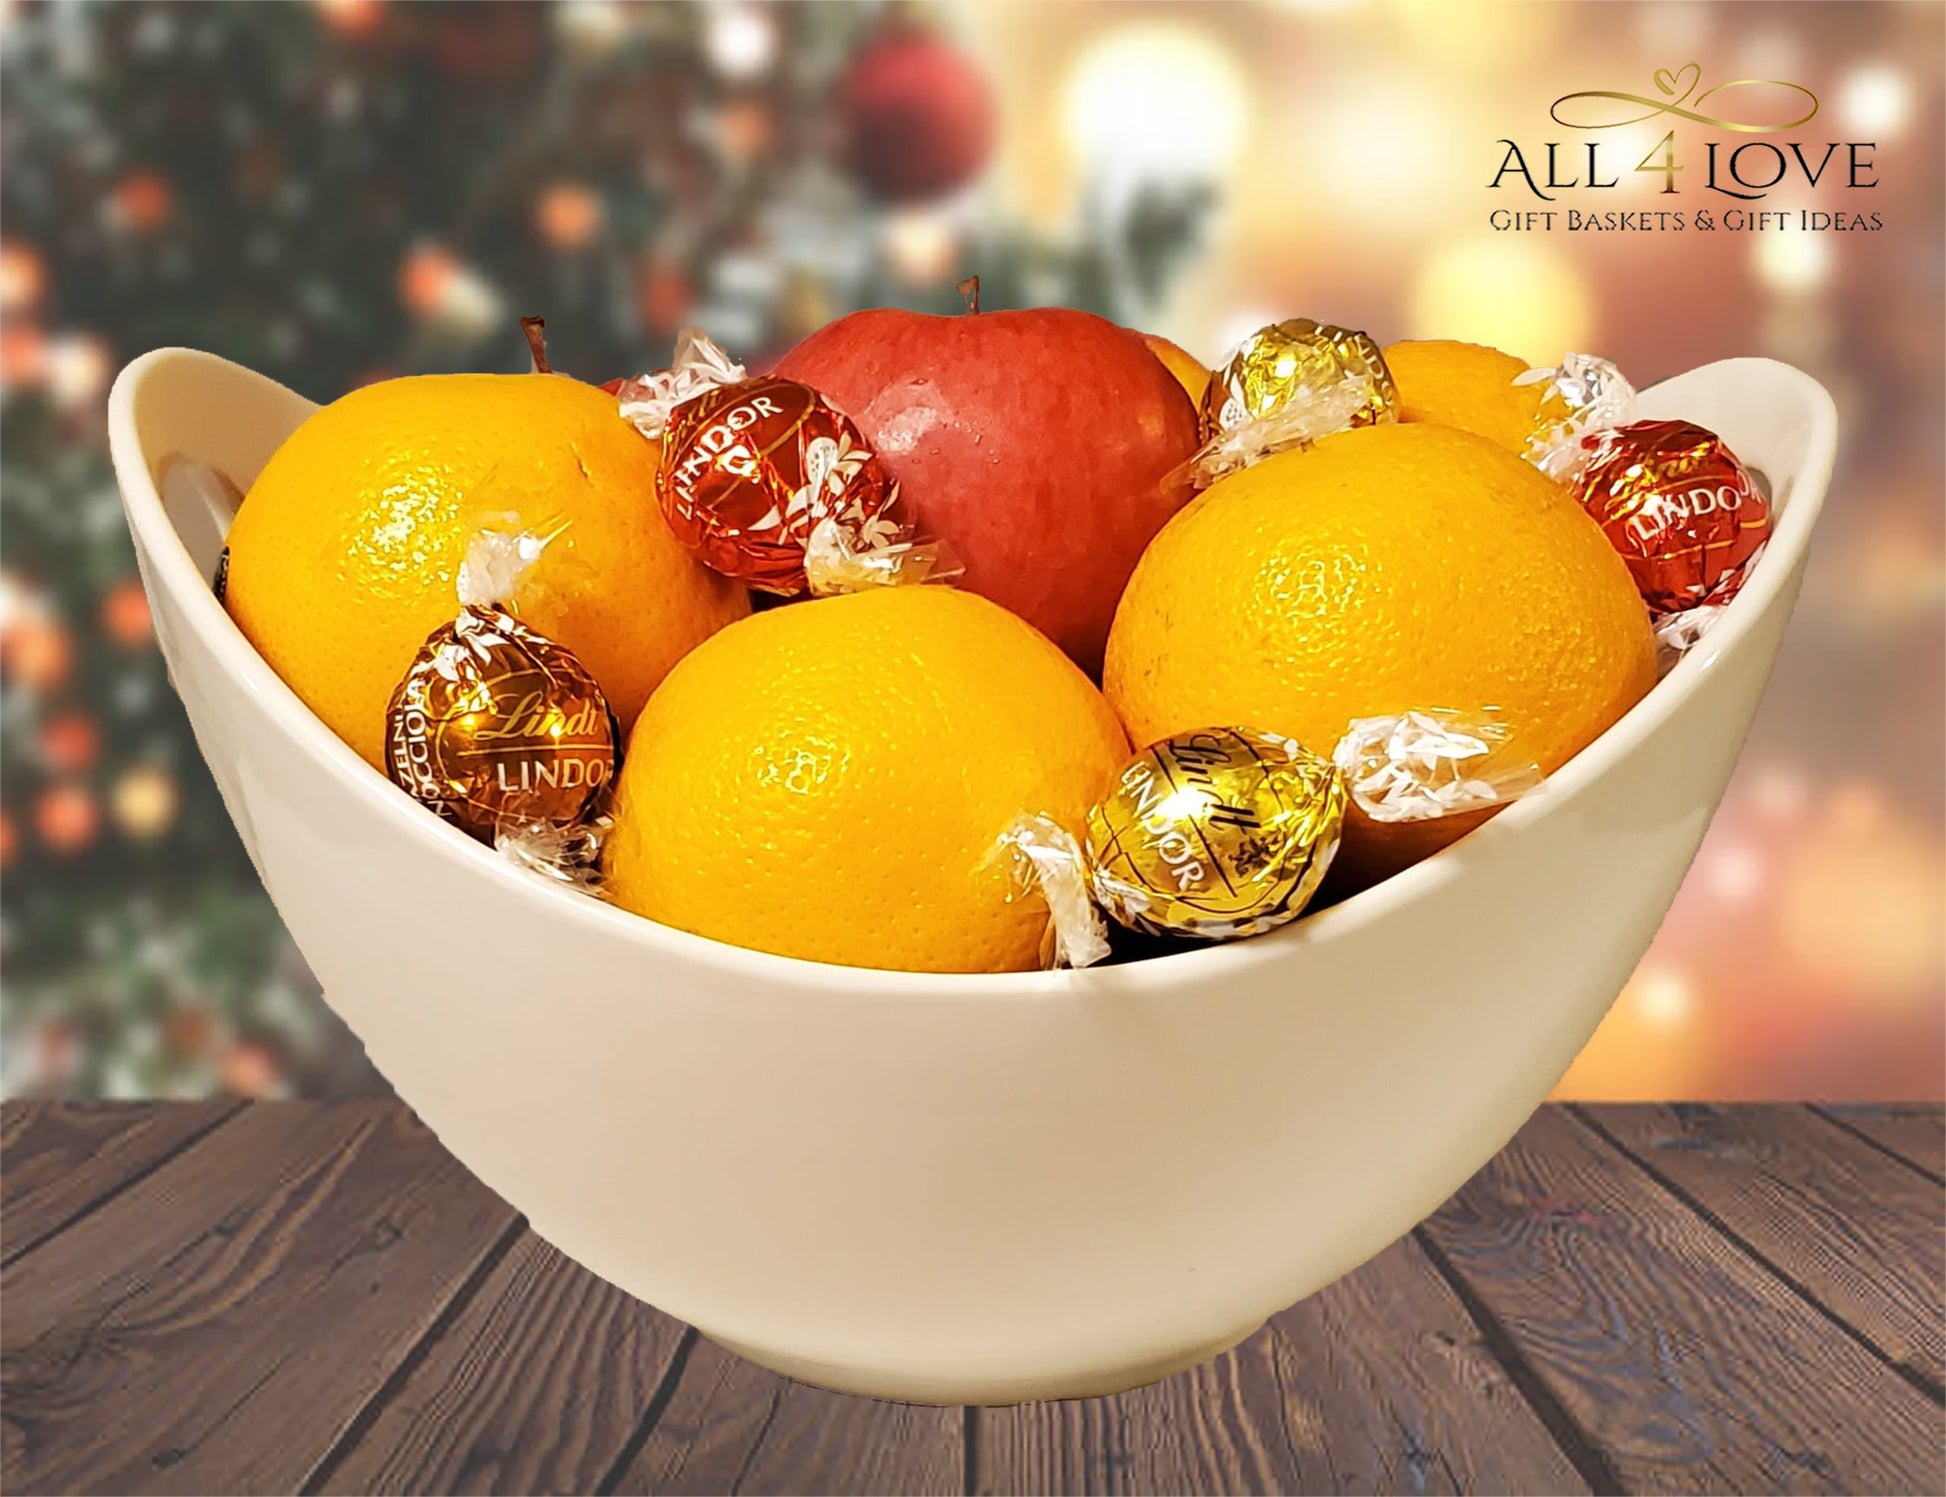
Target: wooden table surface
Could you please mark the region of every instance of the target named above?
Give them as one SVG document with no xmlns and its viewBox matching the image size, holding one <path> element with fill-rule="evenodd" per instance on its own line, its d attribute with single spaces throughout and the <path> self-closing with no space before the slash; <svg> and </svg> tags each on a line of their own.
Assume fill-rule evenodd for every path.
<svg viewBox="0 0 1946 1497">
<path fill-rule="evenodd" d="M 76 1106 L 9 1103 L 0 1114 L 0 1343 L 4 1344 L 3 1481 L 7 1492 L 698 1492 L 1787 1491 L 1942 1492 L 1946 1133 L 1937 1107 L 1550 1106 L 1424 1226 L 1212 1364 L 1117 1398 L 990 1409 L 940 1409 L 849 1398 L 793 1383 L 743 1362 L 566 1261 L 457 1164 L 400 1104 L 218 1103 Z"/>
</svg>

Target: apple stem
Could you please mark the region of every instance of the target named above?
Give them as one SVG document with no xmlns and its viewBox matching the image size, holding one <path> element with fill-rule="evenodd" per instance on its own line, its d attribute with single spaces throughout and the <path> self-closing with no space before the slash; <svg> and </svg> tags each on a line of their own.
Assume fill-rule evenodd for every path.
<svg viewBox="0 0 1946 1497">
<path fill-rule="evenodd" d="M 965 298 L 966 304 L 965 309 L 968 314 L 977 314 L 979 310 L 979 276 L 976 274 L 958 283 L 956 288 Z"/>
<path fill-rule="evenodd" d="M 544 318 L 540 316 L 525 316 L 520 319 L 520 325 L 529 347 L 534 372 L 544 374 L 552 373 L 546 354 L 544 334 Z"/>
</svg>

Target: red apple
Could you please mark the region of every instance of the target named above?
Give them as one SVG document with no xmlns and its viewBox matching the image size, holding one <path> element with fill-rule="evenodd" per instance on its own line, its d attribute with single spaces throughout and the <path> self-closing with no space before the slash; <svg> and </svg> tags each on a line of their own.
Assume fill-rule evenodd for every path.
<svg viewBox="0 0 1946 1497">
<path fill-rule="evenodd" d="M 851 417 L 897 479 L 921 533 L 944 540 L 966 569 L 959 584 L 1002 605 L 1038 627 L 1091 674 L 1098 673 L 1114 609 L 1141 552 L 1190 495 L 1182 485 L 1163 482 L 1198 446 L 1196 413 L 1183 388 L 1137 334 L 1084 311 L 1047 308 L 940 316 L 885 309 L 857 312 L 814 332 L 777 363 L 776 374 L 813 386 Z"/>
</svg>

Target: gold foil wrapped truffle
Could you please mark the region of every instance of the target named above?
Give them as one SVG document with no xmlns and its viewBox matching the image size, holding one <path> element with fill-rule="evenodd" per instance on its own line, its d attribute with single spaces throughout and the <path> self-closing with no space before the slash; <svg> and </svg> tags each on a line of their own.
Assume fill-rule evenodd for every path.
<svg viewBox="0 0 1946 1497">
<path fill-rule="evenodd" d="M 1337 850 L 1345 809 L 1345 783 L 1331 763 L 1279 735 L 1243 728 L 1214 728 L 1171 737 L 1147 748 L 1124 768 L 1113 791 L 1088 814 L 1086 846 L 1092 891 L 1117 922 L 1152 934 L 1224 939 L 1261 933 L 1297 917 L 1315 891 Z"/>
<path fill-rule="evenodd" d="M 1205 391 L 1200 414 L 1203 445 L 1178 472 L 1191 488 L 1204 488 L 1275 453 L 1303 446 L 1350 428 L 1398 420 L 1396 387 L 1378 344 L 1366 334 L 1305 319 L 1293 319 L 1261 329 L 1247 338 L 1213 375 Z"/>
<path fill-rule="evenodd" d="M 1266 327 L 1248 337 L 1214 374 L 1205 392 L 1202 413 L 1205 440 L 1272 418 L 1288 407 L 1327 403 L 1342 426 L 1361 426 L 1396 420 L 1397 391 L 1379 345 L 1367 334 L 1299 317 Z"/>
<path fill-rule="evenodd" d="M 1224 940 L 1264 933 L 1301 915 L 1336 857 L 1350 806 L 1375 822 L 1416 821 L 1480 811 L 1533 791 L 1544 779 L 1538 766 L 1510 749 L 1511 731 L 1492 708 L 1470 712 L 1436 709 L 1354 720 L 1328 760 L 1281 735 L 1249 728 L 1209 728 L 1151 744 L 1124 767 L 1110 793 L 1089 811 L 1083 839 L 1044 814 L 1024 813 L 1000 836 L 998 850 L 1012 862 L 1017 897 L 1038 897 L 1048 906 L 1049 930 L 1042 957 L 1048 967 L 1086 967 L 1113 954 L 1102 917 L 1151 936 Z"/>
</svg>

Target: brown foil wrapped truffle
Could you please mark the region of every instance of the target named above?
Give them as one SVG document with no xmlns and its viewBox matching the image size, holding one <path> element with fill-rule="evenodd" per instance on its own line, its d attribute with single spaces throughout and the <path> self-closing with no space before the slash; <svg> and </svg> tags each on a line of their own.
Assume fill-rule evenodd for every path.
<svg viewBox="0 0 1946 1497">
<path fill-rule="evenodd" d="M 570 651 L 525 625 L 503 606 L 519 573 L 540 549 L 534 537 L 489 533 L 476 543 L 460 573 L 462 605 L 454 620 L 431 633 L 398 687 L 388 708 L 387 767 L 393 781 L 437 813 L 485 842 L 536 829 L 568 830 L 589 821 L 600 807 L 618 760 L 618 728 L 599 685 Z"/>
</svg>

